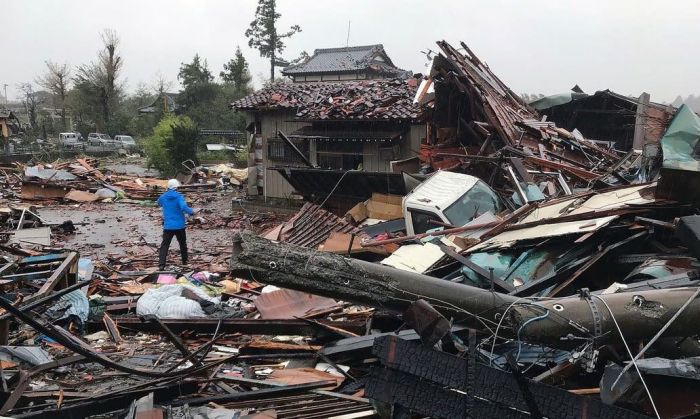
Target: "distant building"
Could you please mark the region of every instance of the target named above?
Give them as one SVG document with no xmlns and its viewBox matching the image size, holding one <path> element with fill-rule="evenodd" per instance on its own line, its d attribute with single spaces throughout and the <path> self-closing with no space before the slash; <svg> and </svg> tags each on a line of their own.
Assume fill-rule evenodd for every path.
<svg viewBox="0 0 700 419">
<path fill-rule="evenodd" d="M 282 71 L 283 75 L 291 77 L 294 82 L 340 81 L 349 80 L 358 80 L 384 78 L 402 78 L 410 76 L 410 72 L 397 68 L 386 53 L 382 44 L 337 48 L 316 49 L 311 57 L 303 63 L 287 67 Z"/>
<path fill-rule="evenodd" d="M 161 109 L 164 112 L 169 112 L 176 113 L 180 108 L 177 102 L 178 97 L 178 93 L 167 93 L 167 92 L 159 95 L 154 101 L 151 105 L 145 106 L 137 109 L 139 114 L 148 114 L 155 113 L 157 109 Z"/>
<path fill-rule="evenodd" d="M 7 141 L 8 138 L 19 133 L 21 129 L 21 125 L 20 122 L 14 113 L 10 110 L 4 109 L 0 109 L 0 133 L 4 141 Z"/>
</svg>

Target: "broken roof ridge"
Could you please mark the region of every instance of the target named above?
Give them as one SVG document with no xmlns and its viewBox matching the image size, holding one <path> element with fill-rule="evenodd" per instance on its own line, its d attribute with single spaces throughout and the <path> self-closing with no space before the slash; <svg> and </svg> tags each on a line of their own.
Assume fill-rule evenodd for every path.
<svg viewBox="0 0 700 419">
<path fill-rule="evenodd" d="M 385 78 L 379 79 L 336 81 L 327 81 L 307 83 L 276 83 L 235 101 L 230 106 L 236 110 L 256 110 L 297 109 L 297 118 L 316 119 L 345 119 L 414 120 L 420 116 L 421 108 L 413 103 L 412 99 L 418 86 L 418 79 Z"/>
<path fill-rule="evenodd" d="M 367 50 L 371 51 L 375 49 L 380 49 L 384 50 L 383 44 L 379 43 L 381 44 L 376 44 L 356 46 L 337 47 L 325 48 L 320 48 L 314 49 L 314 54 L 328 52 L 333 52 L 354 51 Z"/>
</svg>

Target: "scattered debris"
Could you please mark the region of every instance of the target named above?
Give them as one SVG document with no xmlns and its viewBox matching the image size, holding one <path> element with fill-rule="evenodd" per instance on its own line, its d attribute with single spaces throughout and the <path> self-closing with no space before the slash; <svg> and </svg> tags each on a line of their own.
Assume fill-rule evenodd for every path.
<svg viewBox="0 0 700 419">
<path fill-rule="evenodd" d="M 248 196 L 248 175 L 257 171 L 256 139 L 251 136 L 249 168 L 183 162 L 182 193 L 202 211 L 189 221 L 191 266 L 156 268 L 161 216 L 153 201 L 165 188 L 165 179 L 114 173 L 96 159 L 21 165 L 0 169 L 4 186 L 0 208 L 0 357 L 1 415 L 16 417 L 264 417 L 275 418 L 434 417 L 519 417 L 679 418 L 697 414 L 700 292 L 700 230 L 696 191 L 698 116 L 681 106 L 667 128 L 660 118 L 646 140 L 641 153 L 629 147 L 617 150 L 614 139 L 589 138 L 585 128 L 562 129 L 513 93 L 464 43 L 458 50 L 443 40 L 426 75 L 412 78 L 275 84 L 233 103 L 236 109 L 279 107 L 293 111 L 298 119 L 376 120 L 396 118 L 425 123 L 426 133 L 413 162 L 400 162 L 399 168 L 414 167 L 413 174 L 326 170 L 314 167 L 300 148 L 296 150 L 306 167 L 277 169 L 309 202 L 279 209 Z M 542 101 L 536 108 L 547 109 L 585 99 L 573 94 L 549 107 Z M 671 112 L 641 101 L 635 108 L 635 121 L 646 108 Z M 295 140 L 305 139 L 302 128 L 294 133 Z"/>
</svg>

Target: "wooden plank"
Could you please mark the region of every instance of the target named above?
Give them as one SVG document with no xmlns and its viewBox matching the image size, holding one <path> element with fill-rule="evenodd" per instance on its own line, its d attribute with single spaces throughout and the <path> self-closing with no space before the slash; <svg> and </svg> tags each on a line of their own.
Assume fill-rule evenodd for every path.
<svg viewBox="0 0 700 419">
<path fill-rule="evenodd" d="M 54 272 L 34 296 L 42 295 L 58 287 L 64 287 L 75 283 L 77 272 L 78 254 L 75 252 L 70 252 L 58 268 Z M 63 280 L 63 284 L 59 283 Z"/>
<path fill-rule="evenodd" d="M 96 178 L 102 181 L 106 181 L 106 177 L 97 169 L 92 167 L 87 161 L 86 159 L 76 159 L 77 162 L 83 167 L 92 175 Z"/>
<path fill-rule="evenodd" d="M 511 165 L 519 175 L 525 182 L 530 183 L 534 182 L 534 177 L 528 171 L 525 167 L 521 158 L 515 157 L 510 157 Z"/>
</svg>

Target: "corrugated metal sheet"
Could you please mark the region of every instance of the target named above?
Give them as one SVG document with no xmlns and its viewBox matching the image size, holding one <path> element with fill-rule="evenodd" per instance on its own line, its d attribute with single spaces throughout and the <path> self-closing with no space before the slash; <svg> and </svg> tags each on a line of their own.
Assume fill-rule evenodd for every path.
<svg viewBox="0 0 700 419">
<path fill-rule="evenodd" d="M 332 299 L 302 292 L 286 289 L 279 289 L 269 292 L 264 292 L 257 297 L 254 302 L 263 319 L 292 319 L 298 317 L 303 317 L 315 311 L 328 309 L 337 306 L 336 301 Z"/>
</svg>

